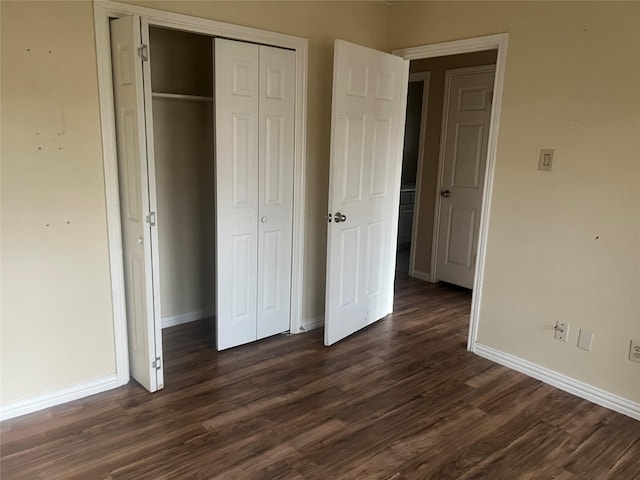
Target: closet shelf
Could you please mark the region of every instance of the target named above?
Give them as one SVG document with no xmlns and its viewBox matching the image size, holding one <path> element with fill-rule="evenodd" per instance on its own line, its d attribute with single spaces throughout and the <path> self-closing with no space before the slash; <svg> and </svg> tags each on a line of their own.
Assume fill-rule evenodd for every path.
<svg viewBox="0 0 640 480">
<path fill-rule="evenodd" d="M 152 92 L 152 98 L 159 98 L 170 99 L 183 100 L 203 102 L 213 102 L 213 97 L 206 96 L 202 96 L 183 94 L 177 94 L 157 92 Z"/>
</svg>

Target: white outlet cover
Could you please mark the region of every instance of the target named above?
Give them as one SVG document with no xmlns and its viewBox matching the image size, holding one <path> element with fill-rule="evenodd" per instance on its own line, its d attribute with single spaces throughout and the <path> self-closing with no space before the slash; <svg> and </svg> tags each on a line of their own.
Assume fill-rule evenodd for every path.
<svg viewBox="0 0 640 480">
<path fill-rule="evenodd" d="M 577 346 L 582 349 L 589 351 L 591 351 L 593 339 L 593 332 L 586 330 L 580 329 Z"/>
<path fill-rule="evenodd" d="M 640 363 L 640 340 L 631 340 L 631 346 L 629 356 L 629 360 L 630 360 L 634 362 Z"/>
<path fill-rule="evenodd" d="M 555 339 L 566 343 L 568 339 L 569 333 L 569 324 L 564 322 L 557 321 L 556 323 L 554 337 Z"/>
</svg>

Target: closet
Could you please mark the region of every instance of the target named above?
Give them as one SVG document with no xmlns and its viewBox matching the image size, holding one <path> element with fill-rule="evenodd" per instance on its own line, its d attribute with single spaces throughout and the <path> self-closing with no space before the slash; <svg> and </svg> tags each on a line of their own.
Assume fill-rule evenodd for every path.
<svg viewBox="0 0 640 480">
<path fill-rule="evenodd" d="M 153 128 L 153 144 L 156 182 L 157 220 L 162 321 L 164 327 L 175 325 L 186 321 L 210 317 L 215 314 L 215 219 L 213 207 L 215 203 L 214 165 L 213 91 L 212 43 L 210 37 L 155 27 L 149 27 Z"/>
<path fill-rule="evenodd" d="M 289 330 L 290 325 L 292 228 L 293 224 L 294 95 L 295 54 L 288 50 L 148 25 L 135 16 L 111 20 L 112 64 L 130 366 L 131 375 L 151 392 L 163 387 L 162 327 L 215 316 L 216 347 L 219 351 Z"/>
</svg>

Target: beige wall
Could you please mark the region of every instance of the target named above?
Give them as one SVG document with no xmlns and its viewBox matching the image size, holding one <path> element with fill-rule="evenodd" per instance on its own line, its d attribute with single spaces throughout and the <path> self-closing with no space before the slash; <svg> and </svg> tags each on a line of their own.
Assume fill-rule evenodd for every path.
<svg viewBox="0 0 640 480">
<path fill-rule="evenodd" d="M 410 65 L 410 72 L 430 72 L 424 154 L 423 153 L 421 192 L 420 196 L 419 217 L 413 220 L 417 222 L 417 232 L 415 249 L 415 270 L 424 275 L 430 275 L 435 202 L 440 144 L 441 127 L 442 121 L 446 70 L 458 68 L 495 64 L 497 51 L 489 51 L 432 58 L 412 61 Z"/>
<path fill-rule="evenodd" d="M 389 49 L 503 32 L 510 34 L 485 274 L 478 341 L 634 401 L 640 401 L 640 365 L 628 361 L 630 338 L 640 338 L 640 30 L 640 3 L 480 2 L 399 3 L 390 8 Z M 552 173 L 536 171 L 540 147 L 556 149 Z M 593 349 L 590 353 L 576 348 L 577 332 L 581 327 L 595 332 Z M 555 320 L 569 321 L 571 328 L 567 344 L 552 339 Z"/>
<path fill-rule="evenodd" d="M 72 2 L 64 4 L 23 2 L 19 3 L 2 2 L 1 49 L 1 154 L 2 192 L 1 201 L 2 257 L 1 348 L 1 399 L 3 403 L 115 373 L 115 366 L 102 157 L 96 71 L 96 62 L 91 3 Z"/>
<path fill-rule="evenodd" d="M 214 206 L 213 117 L 211 104 L 167 99 L 153 99 L 153 106 L 157 195 L 161 301 L 162 318 L 191 313 L 205 313 L 209 315 L 215 309 L 215 251 Z"/>
</svg>

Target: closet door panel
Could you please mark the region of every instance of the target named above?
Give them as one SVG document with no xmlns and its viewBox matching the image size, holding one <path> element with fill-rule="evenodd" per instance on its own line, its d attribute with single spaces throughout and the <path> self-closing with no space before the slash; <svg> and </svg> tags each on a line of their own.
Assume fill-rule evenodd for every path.
<svg viewBox="0 0 640 480">
<path fill-rule="evenodd" d="M 214 39 L 215 65 L 216 175 L 216 219 L 217 237 L 216 254 L 217 264 L 216 295 L 217 303 L 216 326 L 217 349 L 221 350 L 256 340 L 256 308 L 258 268 L 258 69 L 259 46 L 251 44 L 221 39 Z"/>
<path fill-rule="evenodd" d="M 258 263 L 257 338 L 262 338 L 288 330 L 290 326 L 291 258 L 292 243 L 293 201 L 295 57 L 293 51 L 264 46 L 259 46 L 260 63 L 259 78 L 259 212 Z"/>
<path fill-rule="evenodd" d="M 153 392 L 163 387 L 162 369 L 156 369 L 156 358 L 161 356 L 161 335 L 158 339 L 159 312 L 154 311 L 154 284 L 151 245 L 152 236 L 150 224 L 147 220 L 150 210 L 150 189 L 148 173 L 144 93 L 143 83 L 149 78 L 144 78 L 142 62 L 136 51 L 141 42 L 140 18 L 136 16 L 126 16 L 110 22 L 117 153 L 120 196 L 124 277 L 125 283 L 130 375 L 147 390 Z"/>
</svg>

